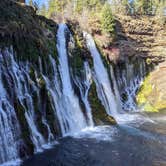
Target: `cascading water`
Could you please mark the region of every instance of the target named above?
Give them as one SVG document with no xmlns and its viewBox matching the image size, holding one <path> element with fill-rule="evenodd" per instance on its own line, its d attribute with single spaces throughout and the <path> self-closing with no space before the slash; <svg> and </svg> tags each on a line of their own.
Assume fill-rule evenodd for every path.
<svg viewBox="0 0 166 166">
<path fill-rule="evenodd" d="M 15 112 L 15 111 L 12 107 L 7 97 L 7 94 L 5 88 L 3 87 L 2 76 L 2 71 L 1 66 L 2 68 L 3 58 L 1 52 L 0 54 L 0 164 L 9 160 L 14 160 L 19 157 L 18 149 L 19 143 L 18 141 L 20 136 L 20 130 L 17 118 Z"/>
<path fill-rule="evenodd" d="M 92 114 L 90 104 L 88 100 L 88 96 L 90 88 L 92 81 L 92 77 L 91 70 L 89 66 L 88 62 L 84 62 L 84 77 L 82 81 L 77 77 L 76 78 L 75 80 L 74 80 L 76 84 L 79 88 L 81 96 L 81 98 L 85 106 L 86 112 L 87 113 L 88 127 L 92 127 L 94 126 Z"/>
<path fill-rule="evenodd" d="M 113 87 L 116 101 L 118 110 L 120 112 L 122 112 L 122 103 L 119 91 L 116 79 L 115 80 L 115 75 L 113 69 L 113 68 L 110 64 L 110 72 L 113 84 Z"/>
<path fill-rule="evenodd" d="M 9 161 L 14 160 L 20 157 L 20 151 L 24 152 L 23 147 L 26 147 L 25 143 L 22 137 L 23 133 L 28 132 L 24 130 L 29 129 L 29 138 L 32 139 L 27 141 L 32 142 L 34 147 L 35 152 L 42 151 L 43 147 L 48 148 L 44 145 L 53 140 L 50 139 L 51 135 L 49 126 L 44 116 L 42 118 L 42 122 L 47 128 L 48 135 L 48 140 L 45 140 L 43 136 L 39 131 L 37 124 L 36 118 L 36 114 L 34 106 L 34 100 L 32 97 L 34 92 L 39 92 L 39 90 L 35 83 L 31 79 L 29 75 L 30 70 L 28 64 L 23 64 L 23 67 L 21 64 L 17 64 L 14 58 L 14 54 L 12 48 L 6 48 L 4 51 L 0 50 L 0 147 L 1 145 L 0 152 L 0 164 Z M 24 131 L 20 129 L 21 127 L 19 122 L 20 118 L 25 125 L 25 120 L 27 124 L 27 129 L 23 129 Z M 15 108 L 15 104 L 19 102 L 20 106 Z M 38 93 L 38 102 L 40 99 Z M 23 107 L 19 111 L 19 108 Z M 25 119 L 22 118 L 25 117 Z"/>
<path fill-rule="evenodd" d="M 116 100 L 111 87 L 109 77 L 106 68 L 105 68 L 99 53 L 97 49 L 94 41 L 91 35 L 90 35 L 86 33 L 85 32 L 85 36 L 87 41 L 87 45 L 91 53 L 93 59 L 95 75 L 95 81 L 97 86 L 97 90 L 99 94 L 98 95 L 100 98 L 108 114 L 111 115 L 116 116 L 117 112 L 118 114 L 118 109 L 117 105 Z"/>
<path fill-rule="evenodd" d="M 139 63 L 140 64 L 136 64 L 137 68 L 133 66 L 135 65 L 129 62 L 125 64 L 124 69 L 121 69 L 117 67 L 115 70 L 117 79 L 117 85 L 119 88 L 121 93 L 121 97 L 122 105 L 123 110 L 132 111 L 136 111 L 137 109 L 137 107 L 135 99 L 136 94 L 140 86 L 143 79 L 146 74 L 146 66 L 144 60 L 138 59 L 140 60 L 135 62 Z"/>
<path fill-rule="evenodd" d="M 57 46 L 59 57 L 59 70 L 62 84 L 63 102 L 63 106 L 65 106 L 65 108 L 62 113 L 61 111 L 61 116 L 63 116 L 63 122 L 66 127 L 66 129 L 65 133 L 73 133 L 79 131 L 87 126 L 86 121 L 84 117 L 81 109 L 79 104 L 79 100 L 78 99 L 74 93 L 72 86 L 71 81 L 69 70 L 68 59 L 67 54 L 66 43 L 66 39 L 65 34 L 67 30 L 67 26 L 64 24 L 60 24 L 59 27 L 57 34 L 57 42 L 58 42 Z"/>
<path fill-rule="evenodd" d="M 21 103 L 23 107 L 26 111 L 25 112 L 25 117 L 29 126 L 31 133 L 31 137 L 32 141 L 35 146 L 36 150 L 36 152 L 41 151 L 41 145 L 45 144 L 44 138 L 42 136 L 38 130 L 36 125 L 35 122 L 35 116 L 33 102 L 32 97 L 30 93 L 30 91 L 28 91 L 28 84 L 27 84 L 25 75 L 26 71 L 24 69 L 20 70 L 19 67 L 15 61 L 13 55 L 9 53 L 9 59 L 11 63 L 11 71 L 14 81 L 15 88 L 17 97 Z M 25 107 L 24 102 L 25 100 L 26 105 Z"/>
<path fill-rule="evenodd" d="M 25 157 L 28 150 L 26 139 L 33 145 L 34 149 L 31 153 L 41 151 L 47 145 L 53 142 L 57 136 L 56 134 L 69 135 L 73 135 L 78 132 L 87 127 L 94 127 L 91 104 L 88 97 L 93 78 L 97 88 L 97 96 L 103 104 L 108 115 L 112 115 L 116 118 L 121 110 L 134 105 L 134 97 L 140 83 L 140 81 L 145 73 L 145 63 L 141 63 L 139 70 L 141 73 L 134 77 L 137 72 L 132 65 L 128 65 L 121 74 L 119 70 L 113 69 L 110 65 L 110 71 L 107 71 L 103 63 L 92 37 L 88 34 L 85 34 L 87 45 L 93 58 L 94 72 L 85 60 L 83 70 L 80 77 L 75 76 L 71 76 L 70 64 L 68 62 L 68 54 L 66 34 L 69 30 L 65 24 L 60 24 L 57 34 L 57 41 L 58 59 L 59 63 L 50 55 L 48 59 L 49 67 L 51 70 L 50 74 L 46 74 L 45 69 L 42 65 L 43 58 L 39 57 L 38 64 L 38 69 L 28 62 L 16 62 L 16 58 L 12 49 L 0 50 L 0 148 L 0 164 L 10 160 L 14 160 L 20 157 L 22 152 Z M 128 94 L 128 101 L 124 103 L 122 100 L 122 94 L 118 91 Z M 33 77 L 30 73 L 32 65 L 34 70 Z M 76 95 L 74 86 L 77 86 L 78 94 Z M 27 129 L 26 138 L 23 137 L 23 134 Z M 23 127 L 21 121 L 25 121 L 24 126 Z M 108 72 L 110 72 L 111 80 L 110 81 Z M 125 88 L 121 87 L 125 84 Z M 124 108 L 120 108 L 122 104 Z M 50 102 L 48 106 L 48 101 Z M 48 113 L 48 108 L 50 112 Z"/>
</svg>

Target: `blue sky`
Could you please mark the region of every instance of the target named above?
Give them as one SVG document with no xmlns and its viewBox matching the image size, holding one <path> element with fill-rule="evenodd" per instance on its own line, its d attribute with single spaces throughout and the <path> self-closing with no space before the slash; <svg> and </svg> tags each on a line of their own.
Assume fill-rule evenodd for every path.
<svg viewBox="0 0 166 166">
<path fill-rule="evenodd" d="M 35 2 L 40 6 L 44 3 L 47 4 L 47 0 L 32 0 Z M 28 1 L 30 0 L 26 0 L 26 3 L 30 2 Z"/>
</svg>

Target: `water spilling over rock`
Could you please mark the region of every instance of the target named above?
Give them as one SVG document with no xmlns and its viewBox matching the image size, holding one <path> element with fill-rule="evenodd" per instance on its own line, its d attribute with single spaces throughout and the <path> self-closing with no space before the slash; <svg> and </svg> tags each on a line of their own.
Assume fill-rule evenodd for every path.
<svg viewBox="0 0 166 166">
<path fill-rule="evenodd" d="M 76 75 L 73 75 L 72 70 L 74 70 L 70 63 L 69 58 L 68 38 L 71 34 L 68 28 L 65 24 L 60 24 L 57 33 L 57 50 L 58 56 L 54 57 L 50 55 L 46 57 L 38 56 L 38 65 L 28 61 L 20 61 L 17 54 L 11 48 L 0 49 L 0 145 L 4 148 L 0 148 L 0 164 L 8 161 L 15 160 L 19 158 L 23 158 L 37 152 L 40 152 L 44 149 L 50 147 L 59 136 L 73 135 L 88 127 L 93 127 L 96 122 L 94 123 L 95 116 L 97 115 L 97 120 L 104 124 L 105 122 L 114 124 L 115 122 L 111 115 L 115 117 L 129 107 L 133 107 L 135 103 L 133 99 L 140 82 L 144 75 L 145 71 L 144 63 L 141 63 L 140 68 L 141 73 L 134 77 L 136 71 L 133 72 L 133 66 L 131 65 L 123 69 L 121 74 L 121 69 L 110 64 L 108 71 L 104 64 L 99 52 L 97 49 L 93 39 L 89 34 L 84 34 L 93 60 L 93 64 L 90 64 L 88 60 L 82 60 L 83 64 L 80 76 Z M 93 106 L 96 104 L 97 100 L 100 101 L 100 109 Z M 127 100 L 123 102 L 123 93 L 127 94 Z M 93 95 L 89 96 L 90 90 Z M 98 115 L 100 111 L 103 115 Z M 97 111 L 95 115 L 93 111 Z M 73 47 L 75 47 L 73 40 Z"/>
</svg>

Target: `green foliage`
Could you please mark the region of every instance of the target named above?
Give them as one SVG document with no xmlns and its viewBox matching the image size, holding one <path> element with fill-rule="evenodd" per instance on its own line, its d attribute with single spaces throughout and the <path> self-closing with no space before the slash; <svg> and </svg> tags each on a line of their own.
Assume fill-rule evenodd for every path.
<svg viewBox="0 0 166 166">
<path fill-rule="evenodd" d="M 75 6 L 75 11 L 79 13 L 81 13 L 84 9 L 88 9 L 92 11 L 99 11 L 100 8 L 101 10 L 103 3 L 104 5 L 105 0 L 83 0 L 85 1 L 81 0 L 77 0 L 74 6 Z"/>
<path fill-rule="evenodd" d="M 74 39 L 75 42 L 74 47 L 69 46 L 69 51 L 71 55 L 69 59 L 70 64 L 72 68 L 73 72 L 74 75 L 81 76 L 83 69 L 83 65 L 84 67 L 83 63 L 84 49 L 85 49 L 84 46 L 83 35 L 80 27 L 79 26 L 78 22 L 72 23 L 74 24 L 68 22 L 68 26 L 73 35 Z"/>
<path fill-rule="evenodd" d="M 161 15 L 161 12 L 163 16 L 164 12 L 164 8 L 166 5 L 166 1 L 164 0 L 135 0 L 131 3 L 133 4 L 133 8 L 134 14 L 147 15 L 159 15 L 159 12 Z"/>
<path fill-rule="evenodd" d="M 85 3 L 86 5 L 87 1 L 77 0 L 77 2 L 76 2 L 74 11 L 80 13 L 83 11 L 84 5 Z"/>
<path fill-rule="evenodd" d="M 25 106 L 24 108 L 20 100 L 19 102 L 19 99 L 15 99 L 14 106 L 14 107 L 16 111 L 17 116 L 20 124 L 21 132 L 21 138 L 23 139 L 27 149 L 27 151 L 29 155 L 33 154 L 34 150 L 34 146 L 31 140 L 30 135 L 30 130 L 28 126 L 28 123 L 25 117 L 25 110 L 26 112 Z"/>
<path fill-rule="evenodd" d="M 50 17 L 51 17 L 59 13 L 63 13 L 64 11 L 65 5 L 66 5 L 68 1 L 66 0 L 49 0 L 48 3 L 48 11 L 46 12 L 48 12 L 47 16 Z"/>
<path fill-rule="evenodd" d="M 115 29 L 115 24 L 114 17 L 113 17 L 110 5 L 106 3 L 103 8 L 102 10 L 101 19 L 101 27 L 103 32 L 109 34 L 109 35 L 114 33 Z"/>
<path fill-rule="evenodd" d="M 99 9 L 101 9 L 103 5 L 106 0 L 60 0 L 62 1 L 56 0 L 49 0 L 48 3 L 48 15 L 46 16 L 50 17 L 60 13 L 60 14 L 64 14 L 65 9 L 69 9 L 68 8 L 66 8 L 70 6 L 70 11 L 72 11 L 73 15 L 76 14 L 82 14 L 83 11 L 88 10 L 90 12 L 95 12 L 93 11 L 97 12 L 101 10 Z"/>
<path fill-rule="evenodd" d="M 137 95 L 137 102 L 138 106 L 142 107 L 144 111 L 151 112 L 158 112 L 158 111 L 166 109 L 166 104 L 165 99 L 164 101 L 161 97 L 161 93 L 158 89 L 156 85 L 152 83 L 151 76 L 152 75 L 150 75 L 146 77 Z"/>
<path fill-rule="evenodd" d="M 28 60 L 34 62 L 32 63 L 37 63 L 39 55 L 40 56 L 44 56 L 50 54 L 54 53 L 52 54 L 54 55 L 56 51 L 54 47 L 55 47 L 55 39 L 54 37 L 57 25 L 51 20 L 46 19 L 45 17 L 36 15 L 36 14 L 33 8 L 28 6 L 22 6 L 17 3 L 14 3 L 13 1 L 3 0 L 5 1 L 0 1 L 0 16 L 1 14 L 0 20 L 2 29 L 0 32 L 0 47 L 9 46 L 13 45 L 14 51 L 16 51 L 17 52 L 19 60 Z M 45 32 L 50 32 L 48 36 L 48 33 Z"/>
<path fill-rule="evenodd" d="M 138 14 L 150 14 L 150 12 L 152 9 L 152 5 L 151 0 L 135 0 L 134 3 L 135 12 Z"/>
<path fill-rule="evenodd" d="M 88 96 L 91 108 L 92 108 L 93 119 L 96 125 L 107 124 L 116 124 L 116 122 L 114 118 L 108 115 L 107 114 L 105 109 L 98 97 L 96 89 L 96 86 L 94 82 L 93 82 L 89 91 L 89 95 Z"/>
<path fill-rule="evenodd" d="M 29 5 L 32 6 L 33 6 L 33 0 L 29 0 Z"/>
</svg>

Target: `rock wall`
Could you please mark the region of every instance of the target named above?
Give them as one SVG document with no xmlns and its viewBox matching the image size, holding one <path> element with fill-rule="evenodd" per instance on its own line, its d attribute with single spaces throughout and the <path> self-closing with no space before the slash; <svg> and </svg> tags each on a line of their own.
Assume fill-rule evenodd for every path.
<svg viewBox="0 0 166 166">
<path fill-rule="evenodd" d="M 122 72 L 127 64 L 133 64 L 133 70 L 137 71 L 132 73 L 135 74 L 130 78 L 131 82 L 134 76 L 140 75 L 141 69 L 137 70 L 142 62 L 143 60 L 145 65 L 145 71 L 143 76 L 142 74 L 142 78 L 145 78 L 145 83 L 143 83 L 142 88 L 140 84 L 137 89 L 135 94 L 137 99 L 135 101 L 139 106 L 139 108 L 143 108 L 145 110 L 152 111 L 165 110 L 165 102 L 166 90 L 165 92 L 166 82 L 165 83 L 166 76 L 165 71 L 166 65 L 165 60 L 166 62 L 166 25 L 160 24 L 157 18 L 153 17 L 141 16 L 143 17 L 136 16 L 130 17 L 132 16 L 126 16 L 116 15 L 116 37 L 114 41 L 105 43 L 102 39 L 105 38 L 100 35 L 94 34 L 97 43 L 104 57 L 107 61 L 107 63 L 114 63 L 115 73 L 116 74 L 119 67 L 121 72 Z M 148 85 L 151 84 L 151 92 L 149 92 L 144 97 L 144 101 L 141 101 L 142 94 L 147 92 L 146 91 L 147 86 L 144 85 L 148 83 Z M 153 105 L 148 106 L 148 110 L 146 103 L 150 103 Z M 128 75 L 126 69 L 126 77 Z M 139 86 L 141 88 L 139 91 Z M 146 108 L 143 107 L 146 106 Z"/>
</svg>

